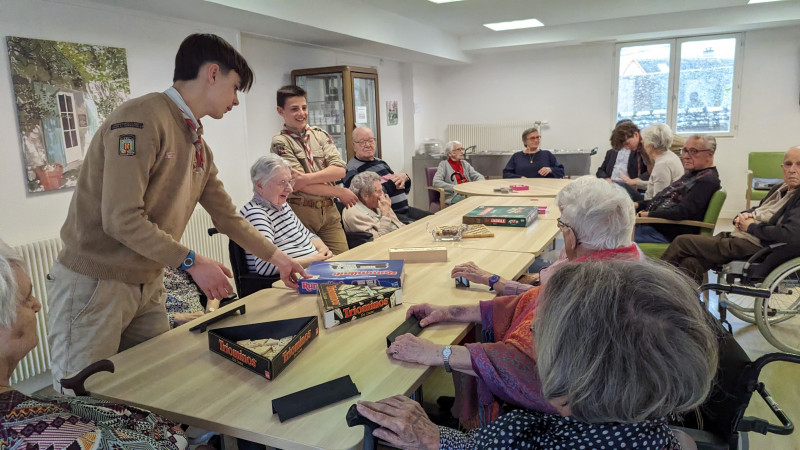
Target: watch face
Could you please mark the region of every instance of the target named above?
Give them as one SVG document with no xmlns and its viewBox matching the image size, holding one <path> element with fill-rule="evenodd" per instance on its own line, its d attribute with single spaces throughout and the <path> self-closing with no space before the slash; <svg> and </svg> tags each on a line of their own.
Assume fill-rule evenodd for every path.
<svg viewBox="0 0 800 450">
<path fill-rule="evenodd" d="M 194 264 L 194 260 L 191 258 L 186 258 L 183 263 L 185 266 L 190 267 Z"/>
<path fill-rule="evenodd" d="M 444 347 L 443 354 L 445 356 L 449 356 L 451 353 L 451 348 L 447 347 L 445 349 Z"/>
</svg>

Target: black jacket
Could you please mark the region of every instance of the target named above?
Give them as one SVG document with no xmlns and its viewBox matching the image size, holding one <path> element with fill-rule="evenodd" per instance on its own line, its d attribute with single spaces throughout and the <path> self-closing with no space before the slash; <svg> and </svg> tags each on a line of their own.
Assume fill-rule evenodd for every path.
<svg viewBox="0 0 800 450">
<path fill-rule="evenodd" d="M 646 180 L 650 177 L 641 155 L 640 151 L 631 151 L 630 156 L 628 160 L 627 167 L 628 176 L 634 179 L 638 177 L 643 180 Z M 603 163 L 598 169 L 595 175 L 599 178 L 610 178 L 617 158 L 618 150 L 609 149 L 606 153 Z"/>
<path fill-rule="evenodd" d="M 777 243 L 800 244 L 800 193 L 794 192 L 786 204 L 778 211 L 772 217 L 769 222 L 759 224 L 753 223 L 748 226 L 747 233 L 751 234 L 757 237 L 761 240 L 762 245 L 766 246 Z M 767 196 L 759 203 L 759 206 L 784 184 L 782 183 L 771 189 Z M 746 212 L 752 212 L 758 207 L 754 207 Z"/>
</svg>

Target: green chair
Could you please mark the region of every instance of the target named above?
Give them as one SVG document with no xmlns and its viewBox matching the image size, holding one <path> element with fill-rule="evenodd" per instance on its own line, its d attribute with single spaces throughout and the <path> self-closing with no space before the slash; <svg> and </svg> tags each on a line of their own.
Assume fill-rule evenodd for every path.
<svg viewBox="0 0 800 450">
<path fill-rule="evenodd" d="M 678 221 L 658 218 L 642 217 L 637 217 L 636 224 L 669 224 L 694 226 L 700 228 L 700 235 L 712 236 L 727 194 L 725 190 L 721 189 L 714 193 L 709 202 L 703 221 L 683 220 Z M 637 244 L 646 256 L 656 259 L 660 259 L 662 255 L 666 250 L 669 244 L 655 243 L 643 243 Z"/>
<path fill-rule="evenodd" d="M 747 182 L 746 193 L 746 209 L 751 208 L 751 201 L 757 203 L 767 195 L 769 189 L 754 189 L 754 180 L 759 178 L 762 179 L 783 179 L 783 173 L 781 166 L 783 162 L 784 152 L 750 152 L 748 158 Z"/>
</svg>

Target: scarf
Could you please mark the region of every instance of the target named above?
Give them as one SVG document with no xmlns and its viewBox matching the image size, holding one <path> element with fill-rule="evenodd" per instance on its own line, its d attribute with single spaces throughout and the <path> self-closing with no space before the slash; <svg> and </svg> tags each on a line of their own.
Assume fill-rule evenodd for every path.
<svg viewBox="0 0 800 450">
<path fill-rule="evenodd" d="M 451 175 L 451 181 L 454 177 L 457 184 L 461 184 L 470 181 L 466 177 L 464 171 L 463 165 L 461 161 L 454 161 L 448 157 L 448 162 L 450 166 L 454 171 L 453 177 Z"/>
<path fill-rule="evenodd" d="M 202 138 L 203 130 L 202 124 L 198 121 L 199 127 L 196 128 L 193 120 L 182 110 L 181 111 L 187 126 L 191 133 L 191 137 L 195 150 L 193 169 L 196 173 L 204 170 L 204 151 Z"/>
<path fill-rule="evenodd" d="M 285 124 L 280 134 L 288 135 L 294 139 L 303 146 L 307 156 L 307 159 L 313 172 L 316 169 L 314 159 L 312 156 L 308 142 L 311 134 L 311 130 L 310 126 L 306 125 L 304 132 L 302 136 L 298 134 L 293 130 L 289 128 Z"/>
</svg>

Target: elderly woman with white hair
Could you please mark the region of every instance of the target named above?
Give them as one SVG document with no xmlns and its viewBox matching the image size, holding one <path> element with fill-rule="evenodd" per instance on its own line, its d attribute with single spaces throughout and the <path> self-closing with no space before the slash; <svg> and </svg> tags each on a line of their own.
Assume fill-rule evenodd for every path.
<svg viewBox="0 0 800 450">
<path fill-rule="evenodd" d="M 110 403 L 88 397 L 56 397 L 28 396 L 11 387 L 10 378 L 17 365 L 39 343 L 36 314 L 41 311 L 41 304 L 33 294 L 31 280 L 24 270 L 24 265 L 20 256 L 0 240 L 0 343 L 0 441 L 0 447 L 13 449 L 38 448 L 139 448 L 182 449 L 187 447 L 188 443 L 180 427 L 159 416 L 135 407 Z"/>
<path fill-rule="evenodd" d="M 322 240 L 304 226 L 287 203 L 288 196 L 293 192 L 294 179 L 289 165 L 280 155 L 268 154 L 257 159 L 250 170 L 254 194 L 253 199 L 241 208 L 240 213 L 260 232 L 279 249 L 299 262 L 304 268 L 315 261 L 325 261 L 334 255 Z M 278 271 L 275 266 L 247 252 L 249 270 L 264 276 L 277 275 Z"/>
<path fill-rule="evenodd" d="M 440 162 L 432 182 L 434 187 L 445 189 L 445 203 L 449 205 L 457 202 L 463 200 L 464 196 L 455 193 L 454 189 L 454 185 L 475 181 L 485 180 L 484 176 L 474 169 L 468 162 L 464 161 L 464 149 L 462 144 L 458 141 L 451 141 L 446 144 L 445 148 L 448 158 Z"/>
<path fill-rule="evenodd" d="M 499 416 L 500 408 L 497 399 L 527 408 L 547 412 L 556 412 L 542 396 L 539 378 L 529 375 L 536 372 L 536 358 L 531 345 L 531 325 L 534 319 L 541 287 L 528 286 L 529 290 L 519 295 L 509 295 L 473 304 L 446 306 L 426 304 L 412 305 L 408 311 L 408 316 L 415 315 L 423 328 L 438 322 L 471 322 L 480 323 L 488 342 L 451 346 L 440 345 L 409 334 L 398 337 L 387 351 L 394 359 L 434 366 L 444 366 L 447 371 L 453 370 L 456 387 L 456 403 L 453 408 L 453 413 L 467 429 L 486 424 Z M 566 186 L 558 195 L 557 202 L 561 210 L 561 217 L 558 221 L 564 240 L 566 261 L 625 259 L 639 260 L 641 256 L 638 249 L 631 241 L 635 219 L 633 202 L 620 186 L 587 175 Z"/>
<path fill-rule="evenodd" d="M 632 243 L 632 232 L 635 220 L 632 210 L 633 203 L 624 199 L 626 191 L 614 184 L 606 183 L 601 179 L 588 176 L 584 176 L 567 185 L 556 197 L 556 202 L 561 212 L 561 223 L 569 223 L 581 236 L 580 240 L 570 242 L 574 249 L 567 246 L 567 238 L 565 234 L 565 247 L 555 262 L 531 277 L 539 284 L 545 283 L 558 267 L 570 260 L 567 252 L 573 252 L 578 256 L 601 250 L 610 250 L 621 248 L 639 251 Z M 464 277 L 472 282 L 486 285 L 501 295 L 512 295 L 521 294 L 533 288 L 533 285 L 505 279 L 479 267 L 473 261 L 454 266 L 450 277 Z M 593 214 L 589 216 L 583 214 L 584 210 Z"/>
<path fill-rule="evenodd" d="M 391 206 L 391 201 L 388 196 L 383 190 L 380 177 L 376 172 L 364 171 L 354 176 L 351 181 L 350 190 L 354 192 L 359 200 L 356 205 L 343 211 L 342 218 L 345 231 L 350 232 L 369 232 L 375 239 L 399 228 L 405 224 L 397 217 Z"/>
<path fill-rule="evenodd" d="M 704 401 L 712 385 L 718 362 L 718 346 L 714 325 L 697 300 L 696 284 L 677 271 L 657 262 L 611 261 L 587 261 L 562 267 L 542 290 L 535 320 L 528 324 L 530 334 L 519 343 L 530 349 L 536 362 L 519 375 L 536 381 L 542 399 L 549 407 L 549 413 L 516 409 L 477 429 L 464 433 L 431 423 L 417 402 L 400 395 L 375 402 L 359 401 L 357 408 L 360 413 L 380 426 L 373 434 L 399 448 L 460 448 L 518 448 L 609 449 L 632 448 L 657 450 L 689 448 L 694 442 L 684 434 L 674 432 L 667 424 L 667 416 L 692 410 Z"/>
<path fill-rule="evenodd" d="M 679 157 L 674 153 L 669 150 L 673 141 L 673 132 L 666 124 L 660 123 L 650 125 L 641 132 L 642 140 L 645 152 L 653 163 L 644 198 L 646 200 L 650 200 L 658 193 L 680 178 L 685 172 L 683 165 Z"/>
</svg>

